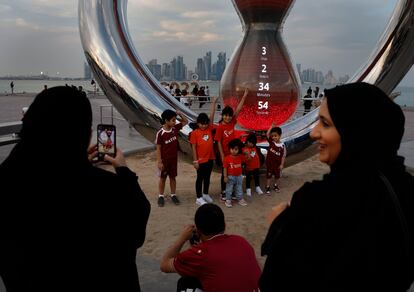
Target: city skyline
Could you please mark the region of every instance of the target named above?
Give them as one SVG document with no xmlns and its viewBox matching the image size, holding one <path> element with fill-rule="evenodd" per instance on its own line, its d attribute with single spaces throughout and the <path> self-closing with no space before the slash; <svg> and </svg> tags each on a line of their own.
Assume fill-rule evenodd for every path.
<svg viewBox="0 0 414 292">
<path fill-rule="evenodd" d="M 188 68 L 188 67 L 184 61 L 184 56 L 179 56 L 171 57 L 171 62 L 158 63 L 158 58 L 151 59 L 146 65 L 157 80 L 162 81 L 177 81 L 190 80 L 194 79 L 193 74 L 196 73 L 199 80 L 220 80 L 226 66 L 226 52 L 219 52 L 217 55 L 217 61 L 213 63 L 212 52 L 208 51 L 205 56 L 201 56 L 197 58 L 197 65 L 193 70 Z M 307 82 L 314 83 L 332 85 L 340 83 L 345 83 L 350 78 L 349 74 L 339 75 L 338 76 L 331 70 L 324 72 L 316 68 L 311 67 L 302 69 L 301 63 L 296 64 L 296 69 L 299 74 L 302 84 Z M 183 72 L 181 74 L 177 72 Z"/>
<path fill-rule="evenodd" d="M 290 53 L 293 64 L 301 63 L 304 68 L 314 68 L 326 72 L 332 70 L 338 76 L 353 75 L 368 58 L 381 34 L 397 0 L 367 0 L 362 3 L 355 0 L 344 1 L 338 0 L 322 0 L 304 1 L 296 1 L 284 25 L 283 37 Z M 128 0 L 128 24 L 132 40 L 140 57 L 147 63 L 156 57 L 160 63 L 169 62 L 171 57 L 180 55 L 184 57 L 189 69 L 196 67 L 197 58 L 204 55 L 209 51 L 213 51 L 213 56 L 222 51 L 227 53 L 227 60 L 231 57 L 233 51 L 242 36 L 240 21 L 231 1 L 217 1 L 199 0 L 196 4 L 188 0 L 170 0 L 167 5 L 162 0 Z M 77 1 L 53 0 L 18 0 L 12 1 L 0 0 L 0 22 L 3 28 L 0 32 L 0 37 L 5 41 L 0 44 L 0 76 L 48 73 L 51 77 L 61 76 L 72 77 L 83 76 L 83 64 L 85 59 L 80 42 L 77 19 Z M 401 84 L 414 85 L 414 74 L 412 68 Z"/>
</svg>

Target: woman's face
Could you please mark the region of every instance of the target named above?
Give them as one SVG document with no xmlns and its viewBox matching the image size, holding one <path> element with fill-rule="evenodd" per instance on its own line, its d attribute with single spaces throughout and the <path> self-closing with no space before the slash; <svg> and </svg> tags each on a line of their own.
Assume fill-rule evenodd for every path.
<svg viewBox="0 0 414 292">
<path fill-rule="evenodd" d="M 320 161 L 325 163 L 331 165 L 335 162 L 338 156 L 341 151 L 341 139 L 339 134 L 331 118 L 329 113 L 326 99 L 324 99 L 320 107 L 319 114 L 319 121 L 313 129 L 311 133 L 311 138 L 315 140 L 318 144 L 319 156 Z"/>
</svg>

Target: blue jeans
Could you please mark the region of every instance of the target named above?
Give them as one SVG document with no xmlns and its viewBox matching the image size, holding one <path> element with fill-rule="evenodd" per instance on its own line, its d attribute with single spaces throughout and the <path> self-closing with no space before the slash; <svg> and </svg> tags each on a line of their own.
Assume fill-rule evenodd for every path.
<svg viewBox="0 0 414 292">
<path fill-rule="evenodd" d="M 242 187 L 243 177 L 242 175 L 236 176 L 230 176 L 232 175 L 228 176 L 228 180 L 226 186 L 226 200 L 231 200 L 231 196 L 234 188 L 235 191 L 235 194 L 237 199 L 240 200 L 242 199 L 243 193 Z"/>
</svg>

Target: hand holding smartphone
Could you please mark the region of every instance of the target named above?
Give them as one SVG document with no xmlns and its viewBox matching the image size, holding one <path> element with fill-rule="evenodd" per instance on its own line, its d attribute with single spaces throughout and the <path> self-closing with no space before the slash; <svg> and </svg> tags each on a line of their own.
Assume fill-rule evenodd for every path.
<svg viewBox="0 0 414 292">
<path fill-rule="evenodd" d="M 109 155 L 113 157 L 115 157 L 116 153 L 116 128 L 114 125 L 108 124 L 99 124 L 97 127 L 97 136 L 98 156 L 98 160 L 100 161 L 104 161 L 104 157 L 105 155 Z"/>
<path fill-rule="evenodd" d="M 193 229 L 192 236 L 189 240 L 190 244 L 190 245 L 194 245 L 200 243 L 200 239 L 196 231 L 194 230 Z"/>
</svg>

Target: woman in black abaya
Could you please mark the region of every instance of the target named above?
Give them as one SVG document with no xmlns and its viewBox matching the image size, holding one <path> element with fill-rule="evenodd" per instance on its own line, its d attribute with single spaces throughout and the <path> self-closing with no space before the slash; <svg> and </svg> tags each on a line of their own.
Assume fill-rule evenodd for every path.
<svg viewBox="0 0 414 292">
<path fill-rule="evenodd" d="M 290 203 L 283 203 L 274 208 L 271 217 L 272 223 L 262 248 L 262 254 L 267 257 L 260 283 L 261 291 L 377 291 L 395 292 L 408 290 L 414 278 L 413 240 L 414 236 L 414 178 L 406 172 L 403 158 L 397 155 L 404 130 L 404 116 L 401 109 L 378 88 L 366 83 L 354 83 L 335 87 L 325 91 L 325 98 L 320 108 L 319 121 L 310 135 L 318 143 L 320 160 L 330 166 L 330 173 L 325 175 L 322 180 L 306 183 L 294 194 Z M 349 100 L 358 101 L 350 104 Z"/>
<path fill-rule="evenodd" d="M 24 116 L 20 140 L 8 157 L 0 166 L 0 275 L 6 286 L 8 292 L 25 291 L 140 291 L 136 262 L 136 251 L 143 244 L 150 210 L 150 205 L 138 182 L 136 174 L 127 167 L 123 154 L 119 149 L 114 158 L 105 156 L 105 160 L 114 167 L 114 173 L 91 165 L 90 159 L 97 154 L 93 147 L 88 149 L 92 132 L 92 111 L 90 103 L 85 94 L 72 87 L 54 87 L 43 91 L 37 95 Z"/>
</svg>

